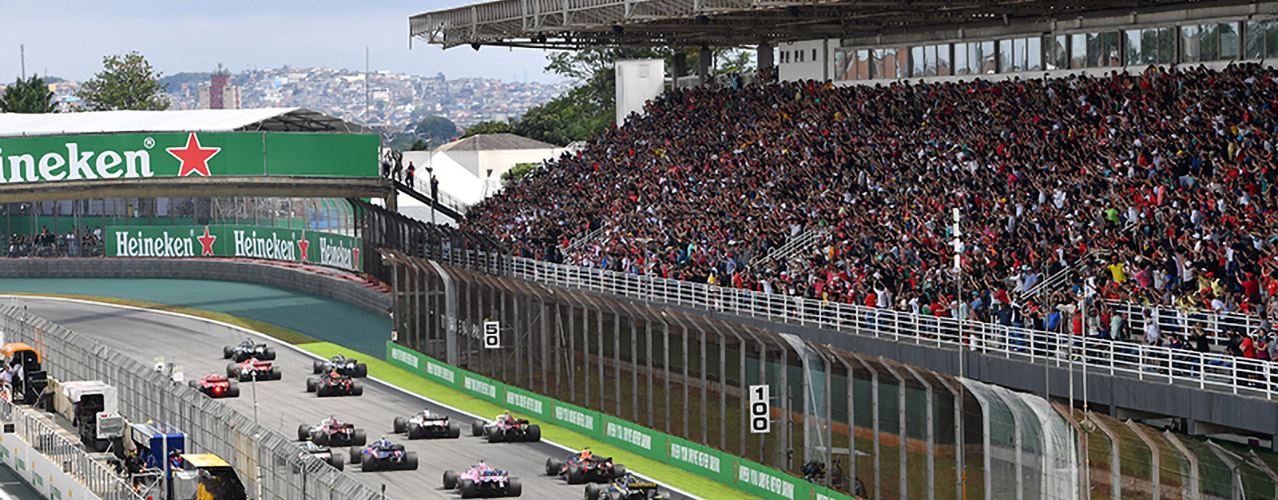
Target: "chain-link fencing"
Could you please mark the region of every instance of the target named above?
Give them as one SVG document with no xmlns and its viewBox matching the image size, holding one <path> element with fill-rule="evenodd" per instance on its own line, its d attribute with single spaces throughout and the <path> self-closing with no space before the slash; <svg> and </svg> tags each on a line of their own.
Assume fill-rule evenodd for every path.
<svg viewBox="0 0 1278 500">
<path fill-rule="evenodd" d="M 1 307 L 0 328 L 5 342 L 23 342 L 35 347 L 42 355 L 44 368 L 51 377 L 61 381 L 100 380 L 118 389 L 120 413 L 133 422 L 153 421 L 166 423 L 186 433 L 188 452 L 213 453 L 233 464 L 250 497 L 264 500 L 303 500 L 314 499 L 373 500 L 382 498 L 379 493 L 318 459 L 301 452 L 296 443 L 279 433 L 257 424 L 250 418 L 182 383 L 175 382 L 167 375 L 89 337 L 12 307 Z"/>
</svg>

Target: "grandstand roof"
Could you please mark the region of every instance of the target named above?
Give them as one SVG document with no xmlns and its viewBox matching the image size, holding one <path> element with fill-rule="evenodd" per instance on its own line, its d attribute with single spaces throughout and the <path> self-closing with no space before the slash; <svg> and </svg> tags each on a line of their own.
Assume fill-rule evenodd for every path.
<svg viewBox="0 0 1278 500">
<path fill-rule="evenodd" d="M 489 151 L 535 149 L 556 149 L 555 145 L 513 134 L 504 133 L 496 134 L 480 134 L 447 143 L 436 149 L 440 151 Z"/>
<path fill-rule="evenodd" d="M 1071 20 L 1084 13 L 1121 9 L 1128 12 L 1153 8 L 1172 8 L 1203 4 L 1184 0 L 1136 0 L 1120 3 L 1104 0 L 575 0 L 495 0 L 415 15 L 410 18 L 410 35 L 447 48 L 467 44 L 551 48 L 578 48 L 590 46 L 686 46 L 719 45 L 735 46 L 829 38 L 854 37 L 914 30 L 985 27 L 1027 20 Z"/>
<path fill-rule="evenodd" d="M 159 111 L 113 111 L 49 114 L 0 113 L 0 137 L 157 132 L 238 132 L 257 131 L 373 133 L 369 127 L 304 108 L 264 108 L 260 109 Z"/>
</svg>

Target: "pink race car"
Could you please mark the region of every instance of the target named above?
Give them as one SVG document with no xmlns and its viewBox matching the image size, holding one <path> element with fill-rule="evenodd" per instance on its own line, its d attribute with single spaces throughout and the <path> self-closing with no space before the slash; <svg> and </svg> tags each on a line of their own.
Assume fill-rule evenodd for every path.
<svg viewBox="0 0 1278 500">
<path fill-rule="evenodd" d="M 472 422 L 472 435 L 477 436 L 485 436 L 490 443 L 503 442 L 540 442 L 540 427 L 535 424 L 530 424 L 528 420 L 515 418 L 508 412 L 497 416 L 491 421 L 480 420 Z"/>
<path fill-rule="evenodd" d="M 242 362 L 228 364 L 226 368 L 227 378 L 242 381 L 250 381 L 255 379 L 260 381 L 269 380 L 280 380 L 282 377 L 282 373 L 279 367 L 274 367 L 272 361 L 262 361 L 255 358 L 250 358 Z"/>
<path fill-rule="evenodd" d="M 491 468 L 483 460 L 460 473 L 454 470 L 446 470 L 443 475 L 444 488 L 449 490 L 458 489 L 462 498 L 469 498 L 516 497 L 521 496 L 522 486 L 519 479 L 510 477 L 506 471 Z"/>
</svg>

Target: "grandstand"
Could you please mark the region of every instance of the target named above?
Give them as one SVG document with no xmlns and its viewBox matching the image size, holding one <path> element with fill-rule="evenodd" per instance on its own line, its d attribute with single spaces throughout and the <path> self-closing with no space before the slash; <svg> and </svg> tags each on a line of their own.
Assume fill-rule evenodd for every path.
<svg viewBox="0 0 1278 500">
<path fill-rule="evenodd" d="M 756 46 L 760 68 L 755 84 L 742 89 L 682 88 L 683 66 L 676 58 L 668 92 L 575 155 L 568 155 L 471 209 L 463 228 L 492 237 L 520 257 L 552 263 L 532 274 L 563 271 L 568 286 L 818 328 L 808 337 L 842 346 L 828 329 L 916 344 L 937 341 L 1049 366 L 1081 360 L 1113 375 L 1155 376 L 1186 391 L 1211 389 L 1214 370 L 1244 373 L 1225 391 L 1272 402 L 1278 346 L 1270 320 L 1278 313 L 1278 220 L 1275 216 L 1278 74 L 1267 62 L 1278 53 L 1278 3 L 1270 2 L 783 2 L 555 2 L 501 0 L 416 15 L 410 21 L 411 35 L 445 47 L 486 45 L 567 48 L 646 45 L 698 48 L 707 56 L 709 45 Z M 1184 431 L 1210 433 L 1186 412 L 1157 411 L 1109 393 L 1104 404 L 1111 416 L 1182 418 Z M 1271 431 L 1243 424 L 1216 431 L 1256 436 L 1276 447 Z M 1004 381 L 1019 389 L 1049 392 L 1045 382 L 1033 388 L 1004 374 Z M 697 76 L 709 82 L 709 65 L 703 64 Z"/>
</svg>

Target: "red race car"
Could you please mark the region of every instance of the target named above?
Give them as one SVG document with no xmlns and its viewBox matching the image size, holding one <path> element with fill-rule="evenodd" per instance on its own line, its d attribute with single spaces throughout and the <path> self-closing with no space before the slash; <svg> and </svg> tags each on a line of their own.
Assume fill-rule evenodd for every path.
<svg viewBox="0 0 1278 500">
<path fill-rule="evenodd" d="M 496 416 L 492 421 L 482 420 L 472 422 L 472 435 L 486 437 L 488 441 L 493 443 L 502 442 L 540 442 L 540 427 L 536 424 L 531 424 L 528 420 L 515 418 L 508 412 Z"/>
<path fill-rule="evenodd" d="M 353 424 L 341 422 L 331 416 L 315 425 L 301 424 L 298 429 L 298 439 L 303 441 L 310 440 L 321 446 L 362 446 L 366 443 L 366 439 L 364 430 L 356 428 Z"/>
<path fill-rule="evenodd" d="M 238 385 L 235 381 L 222 376 L 216 373 L 212 373 L 197 380 L 189 380 L 188 385 L 192 388 L 197 390 L 213 398 L 234 397 L 238 397 L 240 393 Z"/>
<path fill-rule="evenodd" d="M 260 381 L 267 380 L 281 380 L 282 374 L 280 368 L 274 367 L 272 361 L 262 361 L 255 358 L 250 358 L 242 362 L 228 364 L 226 368 L 227 377 L 241 381 L 251 381 L 255 379 Z"/>
<path fill-rule="evenodd" d="M 349 376 L 341 375 L 335 371 L 323 374 L 320 378 L 312 377 L 308 377 L 306 381 L 306 388 L 307 392 L 315 392 L 318 397 L 333 396 L 360 396 L 363 392 L 363 387 Z"/>
<path fill-rule="evenodd" d="M 569 484 L 578 484 L 588 482 L 608 483 L 614 480 L 625 476 L 626 472 L 624 465 L 613 463 L 612 457 L 603 457 L 593 454 L 588 447 L 579 452 L 571 454 L 567 458 L 562 460 L 551 457 L 546 460 L 545 471 L 548 476 L 560 476 L 566 479 Z"/>
</svg>

